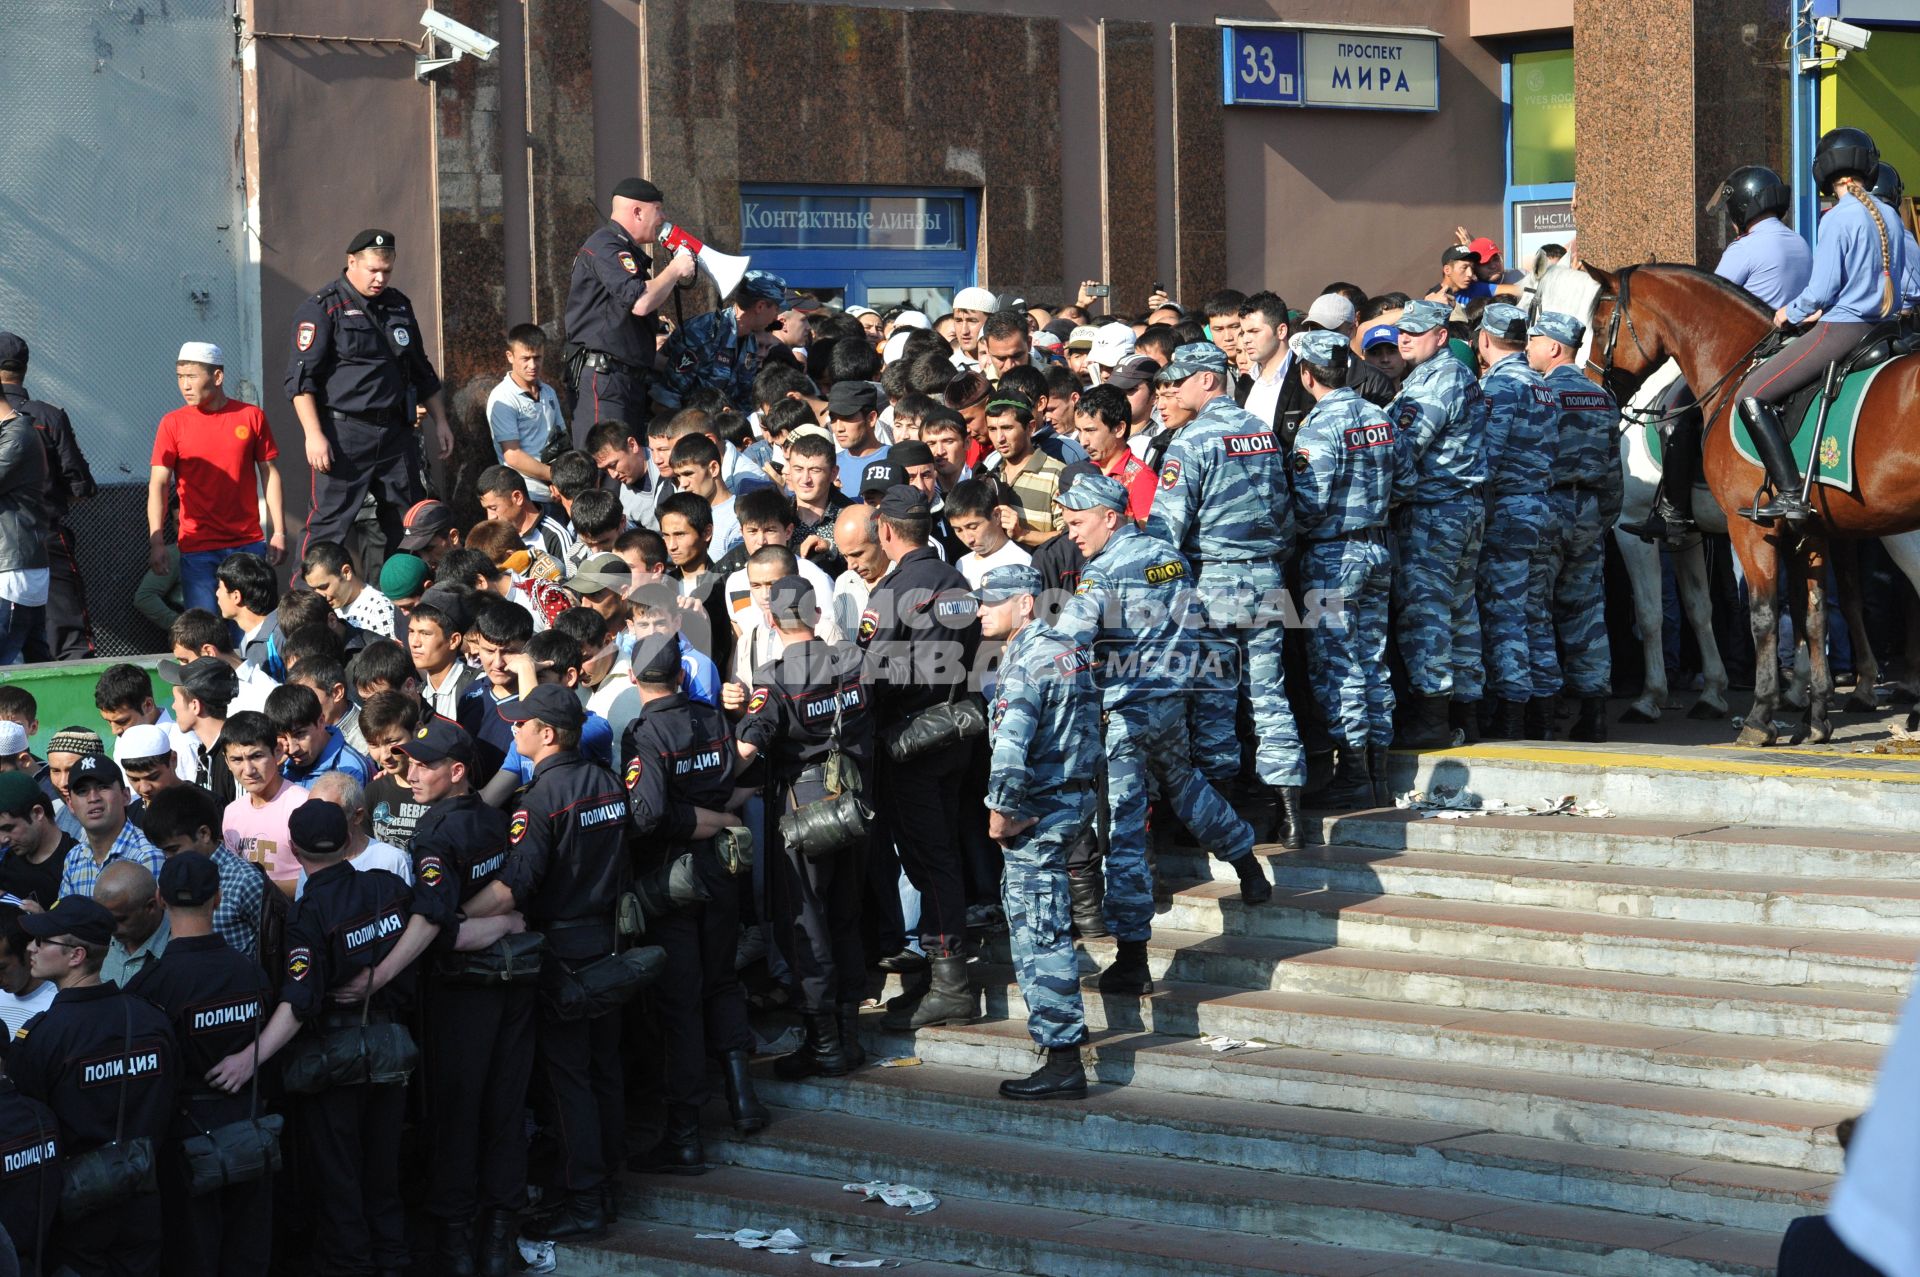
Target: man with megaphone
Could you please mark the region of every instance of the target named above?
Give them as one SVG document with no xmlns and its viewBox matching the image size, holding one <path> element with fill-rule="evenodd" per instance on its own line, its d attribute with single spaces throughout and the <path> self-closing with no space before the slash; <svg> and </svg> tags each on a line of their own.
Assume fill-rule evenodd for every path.
<svg viewBox="0 0 1920 1277">
<path fill-rule="evenodd" d="M 781 276 L 765 271 L 747 270 L 735 289 L 732 304 L 690 319 L 670 336 L 662 349 L 660 372 L 651 394 L 656 404 L 673 409 L 681 406 L 687 396 L 702 387 L 718 390 L 736 412 L 750 416 L 755 409 L 753 387 L 766 348 L 761 336 L 774 326 L 783 308 L 795 299 Z"/>
<path fill-rule="evenodd" d="M 657 314 L 680 282 L 692 280 L 696 272 L 694 252 L 672 244 L 670 261 L 650 277 L 645 249 L 656 241 L 665 225 L 660 189 L 643 178 L 627 178 L 614 187 L 608 222 L 587 238 L 575 257 L 565 315 L 569 375 L 575 380 L 576 400 L 572 420 L 576 439 L 600 421 L 619 420 L 638 425 L 647 421 L 658 342 Z"/>
</svg>

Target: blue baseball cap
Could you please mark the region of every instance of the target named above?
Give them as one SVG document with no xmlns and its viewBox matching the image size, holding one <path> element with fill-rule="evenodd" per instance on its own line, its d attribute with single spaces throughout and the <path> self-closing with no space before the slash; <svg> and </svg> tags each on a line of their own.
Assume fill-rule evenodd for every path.
<svg viewBox="0 0 1920 1277">
<path fill-rule="evenodd" d="M 1449 307 L 1443 304 L 1424 299 L 1415 299 L 1408 303 L 1397 322 L 1397 327 L 1400 332 L 1417 335 L 1428 332 L 1445 325 L 1451 312 Z"/>
<path fill-rule="evenodd" d="M 1083 511 L 1103 506 L 1124 514 L 1128 508 L 1128 493 L 1119 481 L 1107 474 L 1085 475 L 1075 480 L 1071 486 L 1058 494 L 1057 501 L 1065 510 Z"/>
<path fill-rule="evenodd" d="M 1364 353 L 1380 343 L 1397 345 L 1397 331 L 1393 324 L 1378 324 L 1366 329 L 1361 342 L 1361 348 Z"/>
<path fill-rule="evenodd" d="M 1585 325 L 1573 316 L 1564 313 L 1542 311 L 1529 330 L 1530 335 L 1546 336 L 1571 349 L 1577 349 L 1585 335 Z"/>
<path fill-rule="evenodd" d="M 1162 382 L 1176 382 L 1201 371 L 1210 371 L 1225 377 L 1228 371 L 1225 353 L 1212 342 L 1185 343 L 1175 349 L 1168 365 L 1156 375 L 1156 380 Z"/>
<path fill-rule="evenodd" d="M 1528 334 L 1528 325 L 1525 312 L 1515 306 L 1505 303 L 1493 303 L 1486 307 L 1481 317 L 1480 330 L 1497 339 L 1516 344 L 1524 344 Z"/>
<path fill-rule="evenodd" d="M 1337 331 L 1323 330 L 1314 330 L 1293 335 L 1289 340 L 1289 348 L 1294 356 L 1320 368 L 1331 368 L 1340 350 L 1348 347 L 1348 340 Z"/>
<path fill-rule="evenodd" d="M 991 605 L 998 604 L 1023 594 L 1038 594 L 1043 589 L 1044 583 L 1041 574 L 1031 566 L 1014 564 L 995 567 L 987 572 L 973 595 L 982 604 Z"/>
</svg>

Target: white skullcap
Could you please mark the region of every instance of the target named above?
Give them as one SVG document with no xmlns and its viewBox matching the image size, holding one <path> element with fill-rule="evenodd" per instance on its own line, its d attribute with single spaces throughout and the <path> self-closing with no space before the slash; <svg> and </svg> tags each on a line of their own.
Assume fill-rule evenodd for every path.
<svg viewBox="0 0 1920 1277">
<path fill-rule="evenodd" d="M 156 725 L 146 724 L 137 724 L 128 728 L 117 740 L 115 752 L 115 761 L 122 764 L 132 759 L 153 758 L 171 754 L 173 749 L 164 729 Z"/>
<path fill-rule="evenodd" d="M 930 330 L 931 326 L 927 316 L 923 312 L 916 310 L 907 310 L 899 313 L 893 320 L 893 325 L 896 331 L 903 329 L 915 329 Z"/>
<path fill-rule="evenodd" d="M 992 314 L 1000 308 L 998 298 L 987 289 L 975 286 L 962 289 L 955 297 L 952 306 L 953 311 L 966 310 Z"/>
<path fill-rule="evenodd" d="M 209 342 L 187 341 L 181 346 L 176 362 L 184 362 L 204 364 L 214 367 L 224 367 L 224 353 L 218 345 Z"/>
<path fill-rule="evenodd" d="M 883 364 L 890 364 L 900 359 L 911 332 L 911 329 L 897 328 L 887 340 L 882 351 Z"/>
</svg>

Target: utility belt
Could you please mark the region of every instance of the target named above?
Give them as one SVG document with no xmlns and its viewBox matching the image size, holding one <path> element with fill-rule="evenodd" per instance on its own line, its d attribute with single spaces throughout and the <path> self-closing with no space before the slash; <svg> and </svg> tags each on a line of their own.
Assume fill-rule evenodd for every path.
<svg viewBox="0 0 1920 1277">
<path fill-rule="evenodd" d="M 1317 540 L 1314 544 L 1323 544 L 1346 541 L 1386 545 L 1389 541 L 1389 533 L 1385 527 L 1375 526 L 1339 533 Z"/>
<path fill-rule="evenodd" d="M 364 415 L 348 413 L 329 408 L 325 412 L 329 418 L 339 421 L 347 421 L 374 429 L 393 430 L 412 429 L 412 423 L 399 416 L 386 419 L 382 419 Z"/>
<path fill-rule="evenodd" d="M 606 352 L 582 348 L 581 367 L 603 374 L 621 372 L 641 379 L 651 379 L 652 370 L 642 365 L 630 362 Z"/>
<path fill-rule="evenodd" d="M 1207 567 L 1224 566 L 1235 566 L 1257 564 L 1277 564 L 1282 560 L 1282 554 L 1276 553 L 1239 558 L 1206 558 L 1195 556 L 1189 556 L 1189 560 L 1196 573 Z"/>
<path fill-rule="evenodd" d="M 547 952 L 545 936 L 538 932 L 527 931 L 504 936 L 483 950 L 456 953 L 442 958 L 434 970 L 442 984 L 455 987 L 496 988 L 530 985 L 537 982 Z"/>
<path fill-rule="evenodd" d="M 1584 492 L 1596 494 L 1602 494 L 1605 489 L 1605 484 L 1599 482 L 1581 481 L 1571 481 L 1554 484 L 1549 491 L 1559 493 L 1579 493 Z"/>
</svg>

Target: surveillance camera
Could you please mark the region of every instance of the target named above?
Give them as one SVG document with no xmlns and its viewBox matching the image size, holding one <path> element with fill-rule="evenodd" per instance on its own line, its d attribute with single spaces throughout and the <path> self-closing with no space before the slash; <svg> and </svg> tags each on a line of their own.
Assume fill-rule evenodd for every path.
<svg viewBox="0 0 1920 1277">
<path fill-rule="evenodd" d="M 1822 17 L 1815 22 L 1815 37 L 1820 41 L 1848 51 L 1860 51 L 1866 48 L 1872 36 L 1872 31 L 1831 17 Z"/>
<path fill-rule="evenodd" d="M 499 42 L 429 7 L 423 13 L 421 22 L 427 31 L 443 40 L 459 52 L 470 55 L 482 61 L 489 61 L 499 46 Z"/>
</svg>

